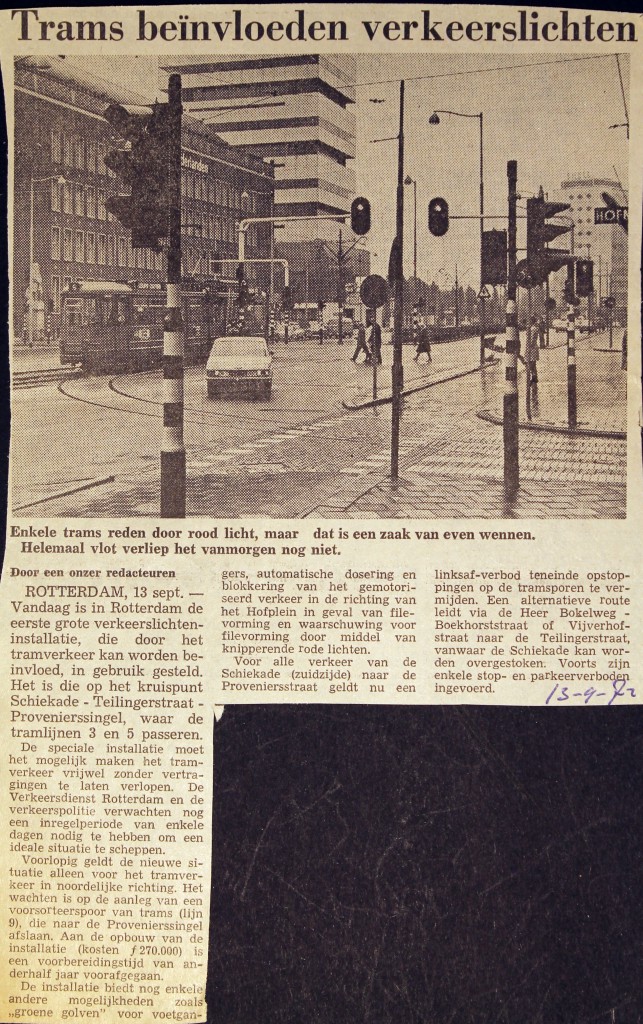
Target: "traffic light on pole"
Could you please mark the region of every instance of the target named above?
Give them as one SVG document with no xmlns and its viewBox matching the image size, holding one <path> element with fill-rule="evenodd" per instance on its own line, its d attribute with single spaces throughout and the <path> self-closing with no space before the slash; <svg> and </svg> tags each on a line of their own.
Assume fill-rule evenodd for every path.
<svg viewBox="0 0 643 1024">
<path fill-rule="evenodd" d="M 351 204 L 351 228 L 354 233 L 358 235 L 364 235 L 369 232 L 371 225 L 371 212 L 369 200 L 363 197 L 356 197 Z"/>
<path fill-rule="evenodd" d="M 282 306 L 284 310 L 292 310 L 293 306 L 293 302 L 292 293 L 290 286 L 285 286 L 282 293 Z"/>
<path fill-rule="evenodd" d="M 435 236 L 440 237 L 447 233 L 449 226 L 449 207 L 447 201 L 440 197 L 435 197 L 428 203 L 428 223 L 429 231 Z"/>
<path fill-rule="evenodd" d="M 548 222 L 550 218 L 570 208 L 569 204 L 558 202 L 549 202 L 542 197 L 527 199 L 527 260 L 536 283 L 544 283 L 549 274 L 558 270 L 569 263 L 570 255 L 569 251 L 547 248 L 547 243 L 560 235 L 573 230 L 573 224 L 558 224 Z"/>
<path fill-rule="evenodd" d="M 484 231 L 482 237 L 482 272 L 481 285 L 489 284 L 493 286 L 507 283 L 507 230 L 495 230 Z"/>
<path fill-rule="evenodd" d="M 579 297 L 588 297 L 593 291 L 593 261 L 588 260 L 578 260 L 576 263 L 576 292 Z"/>
<path fill-rule="evenodd" d="M 131 231 L 131 243 L 133 248 L 159 249 L 161 239 L 168 236 L 169 196 L 168 192 L 169 104 L 155 104 L 149 114 L 134 113 L 116 102 L 106 109 L 104 117 L 118 136 L 127 144 L 127 148 L 116 148 L 106 155 L 104 163 L 130 186 L 130 195 L 109 197 L 105 208 Z"/>
</svg>

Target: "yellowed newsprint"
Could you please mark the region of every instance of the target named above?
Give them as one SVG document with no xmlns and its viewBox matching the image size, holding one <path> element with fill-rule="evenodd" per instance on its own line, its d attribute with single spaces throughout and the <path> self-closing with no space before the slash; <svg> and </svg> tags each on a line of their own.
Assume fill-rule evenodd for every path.
<svg viewBox="0 0 643 1024">
<path fill-rule="evenodd" d="M 579 811 L 580 773 L 591 791 L 598 754 L 581 771 L 576 739 L 604 728 L 605 783 L 640 722 L 642 473 L 640 448 L 641 16 L 611 11 L 478 5 L 220 3 L 192 6 L 4 9 L 0 45 L 8 140 L 10 455 L 1 655 L 7 672 L 2 720 L 2 897 L 0 1020 L 248 1024 L 255 1021 L 636 1022 L 642 1011 L 625 973 L 616 985 L 616 939 L 588 949 L 605 967 L 606 982 L 547 972 L 552 946 L 528 953 L 527 917 L 506 919 L 521 899 L 508 899 L 487 919 L 468 887 L 484 875 L 486 853 L 458 872 L 491 833 L 476 787 L 488 772 L 510 788 L 493 799 L 518 828 L 540 809 L 530 854 L 511 861 L 506 834 L 488 847 L 508 863 L 479 889 L 492 902 L 529 871 L 561 863 L 571 835 L 590 859 L 611 845 L 591 832 L 609 817 Z M 430 861 L 447 865 L 463 903 L 440 904 L 445 885 L 419 881 L 429 830 L 449 841 L 451 816 L 469 806 L 460 841 Z M 550 796 L 522 782 L 531 741 L 551 769 L 565 827 L 546 840 Z M 592 862 L 572 916 L 596 913 L 608 868 Z M 385 788 L 398 771 L 420 780 L 433 809 L 401 786 L 390 806 L 398 824 L 388 834 Z M 340 804 L 369 777 L 380 781 L 368 815 Z M 350 783 L 330 765 L 340 736 L 349 736 L 338 765 L 365 748 Z M 450 913 L 462 932 L 447 972 L 429 967 L 451 940 Z M 332 897 L 317 876 L 316 857 L 340 867 Z M 344 860 L 355 834 L 367 845 L 349 861 L 373 872 L 359 883 Z M 286 762 L 273 761 L 273 744 L 290 759 L 295 789 L 280 797 Z M 528 911 L 550 905 L 548 891 L 529 888 Z M 394 887 L 385 880 L 405 849 L 409 858 Z M 625 867 L 611 912 L 628 905 Z M 409 745 L 387 748 L 403 719 Z M 307 921 L 306 946 L 291 945 Z M 276 924 L 292 903 L 291 925 Z"/>
</svg>

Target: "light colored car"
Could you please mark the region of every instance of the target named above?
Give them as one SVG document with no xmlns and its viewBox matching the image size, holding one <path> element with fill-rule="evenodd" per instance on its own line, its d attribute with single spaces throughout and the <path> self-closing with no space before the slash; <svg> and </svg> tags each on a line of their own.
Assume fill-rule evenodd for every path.
<svg viewBox="0 0 643 1024">
<path fill-rule="evenodd" d="M 330 318 L 325 326 L 326 332 L 329 336 L 334 338 L 339 336 L 339 319 L 336 315 Z M 351 338 L 353 335 L 353 319 L 346 317 L 342 317 L 342 338 Z"/>
<path fill-rule="evenodd" d="M 288 335 L 289 341 L 300 340 L 304 338 L 305 334 L 304 330 L 298 323 L 289 323 L 288 328 Z M 279 340 L 285 340 L 285 325 L 281 322 L 276 322 L 274 326 L 274 337 Z"/>
<path fill-rule="evenodd" d="M 271 353 L 268 349 L 265 338 L 260 336 L 226 336 L 215 339 L 206 366 L 207 393 L 210 398 L 221 397 L 225 394 L 240 395 L 248 393 L 263 399 L 269 399 L 271 394 L 273 371 Z"/>
</svg>

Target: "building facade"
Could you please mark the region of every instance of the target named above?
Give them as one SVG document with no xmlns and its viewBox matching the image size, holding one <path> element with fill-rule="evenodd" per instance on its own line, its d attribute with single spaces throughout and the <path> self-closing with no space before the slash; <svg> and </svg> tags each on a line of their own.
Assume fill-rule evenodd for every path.
<svg viewBox="0 0 643 1024">
<path fill-rule="evenodd" d="M 102 115 L 114 97 L 65 76 L 58 68 L 38 68 L 23 64 L 15 69 L 14 203 L 13 238 L 14 334 L 22 335 L 29 308 L 30 279 L 37 294 L 31 298 L 55 315 L 59 310 L 62 291 L 74 281 L 162 282 L 165 278 L 164 254 L 150 249 L 132 249 L 129 231 L 105 209 L 107 198 L 125 190 L 103 161 L 106 153 L 116 145 L 111 129 Z M 234 278 L 238 245 L 238 221 L 246 215 L 268 216 L 274 200 L 272 169 L 257 155 L 229 146 L 202 123 L 184 118 L 182 136 L 182 218 L 183 276 L 202 280 L 214 275 L 220 260 L 231 260 L 221 265 L 222 276 Z M 269 228 L 258 224 L 246 237 L 247 258 L 266 258 L 269 254 Z M 250 263 L 246 277 L 263 284 L 268 273 L 263 267 L 255 274 Z"/>
<path fill-rule="evenodd" d="M 606 296 L 612 296 L 616 303 L 614 315 L 625 324 L 627 313 L 627 234 L 619 224 L 594 224 L 594 210 L 606 206 L 602 193 L 609 193 L 620 206 L 628 206 L 628 194 L 616 180 L 577 175 L 562 182 L 560 188 L 552 198 L 569 204 L 570 208 L 560 218 L 569 217 L 574 225 L 574 248 L 576 256 L 591 259 L 594 264 L 594 292 L 593 301 L 597 310 Z M 557 276 L 561 288 L 564 277 L 562 273 Z"/>
<path fill-rule="evenodd" d="M 302 301 L 305 290 L 316 299 L 333 300 L 337 298 L 337 266 L 332 253 L 337 248 L 339 223 L 319 218 L 348 214 L 355 192 L 355 58 L 350 55 L 275 55 L 247 58 L 218 54 L 211 59 L 178 58 L 161 70 L 161 85 L 166 88 L 169 73 L 181 73 L 184 108 L 194 117 L 207 121 L 230 146 L 250 147 L 274 169 L 275 191 L 274 217 L 310 217 L 300 222 L 277 221 L 277 254 L 288 259 Z M 368 253 L 360 253 L 346 268 L 349 282 L 368 265 Z M 317 244 L 326 241 L 331 252 Z"/>
</svg>

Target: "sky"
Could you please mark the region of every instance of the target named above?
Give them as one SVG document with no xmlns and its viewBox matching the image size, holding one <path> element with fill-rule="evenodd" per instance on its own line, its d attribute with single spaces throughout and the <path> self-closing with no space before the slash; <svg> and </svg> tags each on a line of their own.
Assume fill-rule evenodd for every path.
<svg viewBox="0 0 643 1024">
<path fill-rule="evenodd" d="M 627 189 L 628 158 L 626 132 L 621 126 L 626 118 L 615 54 L 596 53 L 579 58 L 578 52 L 530 53 L 417 54 L 410 56 L 361 54 L 357 60 L 356 119 L 357 125 L 356 192 L 371 200 L 372 228 L 368 238 L 373 271 L 385 274 L 394 231 L 397 160 L 397 141 L 374 143 L 370 140 L 397 135 L 399 111 L 399 79 L 405 78 L 405 173 L 417 181 L 417 227 L 418 275 L 431 282 L 441 268 L 453 278 L 456 264 L 461 282 L 479 287 L 479 220 L 453 220 L 444 238 L 434 238 L 427 229 L 427 204 L 434 195 L 447 199 L 451 214 L 467 215 L 479 213 L 479 119 L 442 115 L 439 126 L 428 125 L 433 109 L 483 115 L 485 214 L 507 215 L 507 160 L 518 160 L 518 191 L 525 199 L 542 188 L 552 194 L 568 176 L 589 176 L 620 180 Z M 85 77 L 88 73 L 106 88 L 118 83 L 144 100 L 160 99 L 155 58 L 97 58 L 66 58 L 66 71 Z M 413 271 L 413 185 L 405 188 L 405 275 Z M 621 54 L 620 61 L 628 107 L 628 57 Z M 519 246 L 524 245 L 524 222 L 519 221 Z M 485 227 L 504 227 L 503 220 L 489 220 Z"/>
</svg>

